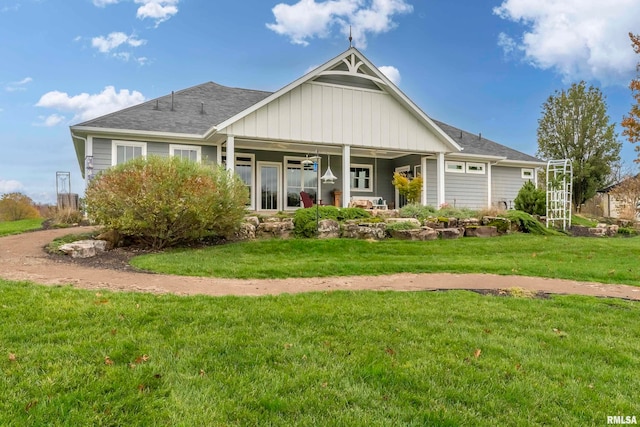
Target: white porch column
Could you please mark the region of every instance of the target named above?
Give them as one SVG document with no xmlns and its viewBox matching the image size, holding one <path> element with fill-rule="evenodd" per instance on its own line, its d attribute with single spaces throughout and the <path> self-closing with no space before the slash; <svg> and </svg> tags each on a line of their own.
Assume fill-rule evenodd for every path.
<svg viewBox="0 0 640 427">
<path fill-rule="evenodd" d="M 490 209 L 492 206 L 492 166 L 490 162 L 487 162 L 487 180 L 488 184 L 487 195 L 488 195 L 487 199 L 487 207 Z"/>
<path fill-rule="evenodd" d="M 349 205 L 351 196 L 350 195 L 350 171 L 351 167 L 350 154 L 350 145 L 344 145 L 342 152 L 342 175 L 343 180 L 342 185 L 342 207 L 348 207 Z"/>
<path fill-rule="evenodd" d="M 217 147 L 216 152 L 216 166 L 218 166 L 222 165 L 222 143 L 221 143 L 216 146 Z"/>
<path fill-rule="evenodd" d="M 437 204 L 436 208 L 438 208 L 445 203 L 445 162 L 444 153 L 437 153 Z"/>
<path fill-rule="evenodd" d="M 421 204 L 424 206 L 428 205 L 427 204 L 427 177 L 426 179 L 427 173 L 427 158 L 425 157 L 421 157 L 421 165 L 422 177 L 423 181 L 422 185 Z"/>
<path fill-rule="evenodd" d="M 84 142 L 85 142 L 85 184 L 88 185 L 90 181 L 94 174 L 93 171 L 94 164 L 93 153 L 93 140 L 92 136 L 87 136 Z"/>
<path fill-rule="evenodd" d="M 229 135 L 227 138 L 226 159 L 226 170 L 233 172 L 235 165 L 235 140 L 233 135 Z"/>
</svg>

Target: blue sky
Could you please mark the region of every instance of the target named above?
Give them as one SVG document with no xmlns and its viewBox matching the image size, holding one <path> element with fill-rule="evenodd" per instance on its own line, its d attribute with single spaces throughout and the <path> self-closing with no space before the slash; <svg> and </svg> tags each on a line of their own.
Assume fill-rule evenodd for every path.
<svg viewBox="0 0 640 427">
<path fill-rule="evenodd" d="M 230 86 L 275 91 L 348 48 L 348 25 L 353 26 L 354 44 L 430 116 L 533 155 L 537 151 L 536 132 L 542 104 L 550 94 L 582 79 L 600 88 L 606 97 L 612 122 L 619 123 L 633 101 L 627 87 L 639 58 L 633 54 L 627 33 L 640 33 L 640 0 L 456 0 L 256 0 L 230 1 L 176 0 L 0 0 L 0 144 L 0 193 L 20 190 L 39 202 L 55 202 L 55 171 L 71 171 L 73 192 L 84 192 L 68 126 L 121 108 L 208 81 Z M 634 147 L 621 137 L 625 166 L 633 168 Z"/>
</svg>

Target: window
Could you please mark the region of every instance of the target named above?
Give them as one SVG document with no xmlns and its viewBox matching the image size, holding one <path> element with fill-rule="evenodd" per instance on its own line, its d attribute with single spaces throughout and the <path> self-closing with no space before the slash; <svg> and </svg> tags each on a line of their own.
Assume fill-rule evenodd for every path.
<svg viewBox="0 0 640 427">
<path fill-rule="evenodd" d="M 351 166 L 350 173 L 351 190 L 356 191 L 360 191 L 369 192 L 373 191 L 372 185 L 373 167 L 372 165 L 363 165 L 355 164 Z"/>
<path fill-rule="evenodd" d="M 147 152 L 147 147 L 146 143 L 142 142 L 120 141 L 112 141 L 112 164 L 113 166 L 124 163 L 135 158 L 146 156 Z"/>
<path fill-rule="evenodd" d="M 182 145 L 170 144 L 170 156 L 180 157 L 184 159 L 188 159 L 192 161 L 199 162 L 201 161 L 201 147 L 199 146 Z"/>
<path fill-rule="evenodd" d="M 522 168 L 521 171 L 521 178 L 524 179 L 533 179 L 534 177 L 534 169 L 530 168 Z"/>
<path fill-rule="evenodd" d="M 445 170 L 446 172 L 459 173 L 464 173 L 465 171 L 465 164 L 464 162 L 452 161 L 446 161 L 445 164 Z"/>
<path fill-rule="evenodd" d="M 238 175 L 245 184 L 249 193 L 249 201 L 247 205 L 250 209 L 254 209 L 253 199 L 254 169 L 254 162 L 255 156 L 252 154 L 238 153 L 235 157 L 234 173 Z M 222 163 L 226 165 L 227 158 L 226 153 L 222 152 Z"/>
<path fill-rule="evenodd" d="M 318 184 L 319 176 L 318 172 L 320 165 L 315 163 L 310 165 L 303 165 L 304 158 L 296 157 L 285 157 L 285 163 L 286 167 L 285 176 L 286 200 L 286 208 L 290 209 L 295 208 L 299 208 L 302 204 L 300 194 L 301 191 L 308 193 L 312 200 L 317 203 Z"/>
<path fill-rule="evenodd" d="M 481 163 L 467 162 L 466 165 L 466 172 L 470 174 L 485 174 L 485 164 Z"/>
</svg>

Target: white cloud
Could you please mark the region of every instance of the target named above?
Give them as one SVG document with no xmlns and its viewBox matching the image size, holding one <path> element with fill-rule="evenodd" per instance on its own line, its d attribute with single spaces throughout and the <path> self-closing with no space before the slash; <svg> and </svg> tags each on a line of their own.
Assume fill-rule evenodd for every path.
<svg viewBox="0 0 640 427">
<path fill-rule="evenodd" d="M 39 116 L 40 121 L 42 122 L 34 124 L 37 126 L 52 127 L 57 125 L 61 123 L 65 120 L 65 117 L 61 115 L 57 114 L 51 114 L 51 115 L 44 117 L 46 116 Z"/>
<path fill-rule="evenodd" d="M 5 90 L 10 92 L 27 90 L 25 86 L 33 81 L 32 77 L 27 77 L 19 81 L 13 82 L 10 83 L 5 86 Z"/>
<path fill-rule="evenodd" d="M 115 4 L 116 4 L 120 1 L 118 0 L 93 0 L 93 4 L 98 7 L 104 7 L 108 5 Z"/>
<path fill-rule="evenodd" d="M 399 71 L 396 67 L 392 66 L 381 66 L 377 68 L 390 80 L 397 86 L 399 85 L 401 80 L 401 76 Z"/>
<path fill-rule="evenodd" d="M 522 24 L 526 28 L 522 35 L 514 38 L 505 34 L 500 34 L 498 43 L 507 54 L 521 50 L 526 61 L 538 68 L 555 70 L 567 81 L 582 79 L 596 79 L 606 84 L 613 83 L 626 84 L 633 73 L 636 61 L 627 33 L 638 28 L 638 16 L 640 16 L 640 2 L 636 0 L 610 0 L 606 2 L 599 0 L 503 0 L 502 5 L 493 9 L 493 13 L 504 19 Z"/>
<path fill-rule="evenodd" d="M 413 7 L 404 0 L 327 0 L 323 1 L 309 0 L 299 0 L 296 4 L 290 5 L 283 3 L 278 4 L 272 9 L 276 22 L 267 24 L 267 28 L 279 34 L 289 37 L 293 44 L 308 45 L 310 39 L 328 37 L 334 27 L 338 27 L 342 35 L 347 36 L 351 25 L 355 46 L 361 48 L 366 48 L 367 42 L 367 34 L 375 34 L 387 32 L 396 27 L 396 23 L 392 20 L 395 15 L 413 12 Z"/>
<path fill-rule="evenodd" d="M 69 111 L 74 113 L 73 121 L 86 121 L 142 102 L 146 99 L 140 92 L 121 89 L 118 93 L 113 86 L 107 86 L 103 91 L 97 94 L 82 93 L 74 96 L 70 96 L 66 93 L 58 91 L 51 91 L 43 95 L 35 106 L 41 107 L 52 108 L 61 111 Z"/>
<path fill-rule="evenodd" d="M 169 19 L 174 15 L 178 13 L 178 6 L 179 0 L 135 0 L 135 4 L 141 4 L 137 11 L 136 18 L 143 19 L 148 18 L 156 20 L 156 27 L 161 23 Z"/>
<path fill-rule="evenodd" d="M 113 50 L 123 46 L 138 47 L 146 43 L 146 40 L 136 38 L 134 35 L 128 35 L 122 32 L 111 32 L 107 37 L 101 36 L 92 38 L 92 46 L 102 53 L 109 53 Z"/>
<path fill-rule="evenodd" d="M 0 194 L 8 193 L 17 192 L 24 188 L 24 185 L 20 182 L 16 180 L 6 180 L 0 179 Z"/>
</svg>

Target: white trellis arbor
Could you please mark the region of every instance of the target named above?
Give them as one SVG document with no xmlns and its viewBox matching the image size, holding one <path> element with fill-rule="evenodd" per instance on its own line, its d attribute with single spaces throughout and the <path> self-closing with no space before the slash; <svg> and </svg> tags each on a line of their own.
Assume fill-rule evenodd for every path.
<svg viewBox="0 0 640 427">
<path fill-rule="evenodd" d="M 564 230 L 571 226 L 572 200 L 572 182 L 573 178 L 572 165 L 570 159 L 563 159 L 559 160 L 549 160 L 547 164 L 546 175 L 547 198 L 546 203 L 546 226 L 560 227 Z"/>
</svg>

